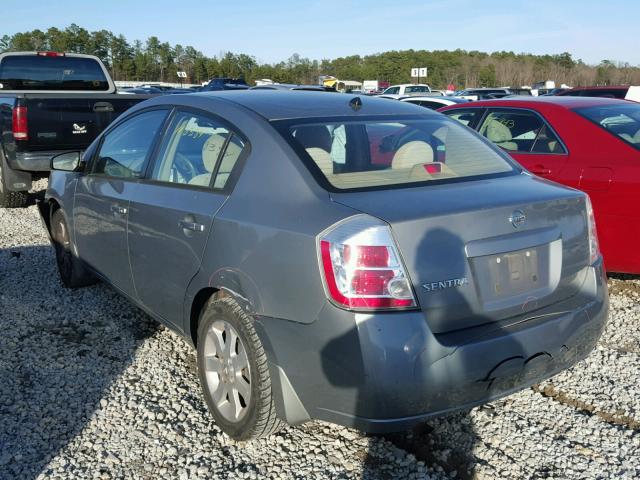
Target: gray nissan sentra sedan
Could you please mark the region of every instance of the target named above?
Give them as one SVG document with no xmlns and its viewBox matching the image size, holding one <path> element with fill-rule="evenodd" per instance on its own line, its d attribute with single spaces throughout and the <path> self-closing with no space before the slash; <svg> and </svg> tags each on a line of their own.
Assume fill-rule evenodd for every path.
<svg viewBox="0 0 640 480">
<path fill-rule="evenodd" d="M 72 152 L 56 157 L 42 213 L 51 235 L 63 284 L 74 288 L 102 279 L 156 319 L 182 335 L 195 346 L 204 398 L 220 429 L 238 440 L 270 435 L 283 425 L 318 419 L 378 432 L 407 429 L 431 416 L 477 405 L 526 387 L 573 365 L 592 350 L 605 324 L 608 308 L 607 289 L 589 197 L 530 175 L 492 145 L 454 120 L 414 105 L 380 99 L 310 92 L 247 91 L 158 97 L 137 105 L 112 124 L 83 155 Z"/>
</svg>

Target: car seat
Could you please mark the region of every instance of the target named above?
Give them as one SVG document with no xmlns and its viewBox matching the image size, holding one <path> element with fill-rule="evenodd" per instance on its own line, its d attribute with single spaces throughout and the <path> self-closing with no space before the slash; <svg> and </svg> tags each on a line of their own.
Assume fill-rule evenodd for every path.
<svg viewBox="0 0 640 480">
<path fill-rule="evenodd" d="M 224 146 L 226 139 L 226 135 L 218 134 L 213 134 L 204 142 L 202 149 L 202 158 L 203 164 L 207 172 L 194 177 L 189 181 L 189 185 L 209 186 L 211 181 L 211 177 L 214 170 L 221 151 Z"/>
<path fill-rule="evenodd" d="M 486 138 L 495 144 L 506 150 L 515 151 L 519 149 L 517 143 L 512 141 L 512 134 L 509 128 L 498 120 L 491 119 L 486 126 L 485 131 Z"/>
</svg>

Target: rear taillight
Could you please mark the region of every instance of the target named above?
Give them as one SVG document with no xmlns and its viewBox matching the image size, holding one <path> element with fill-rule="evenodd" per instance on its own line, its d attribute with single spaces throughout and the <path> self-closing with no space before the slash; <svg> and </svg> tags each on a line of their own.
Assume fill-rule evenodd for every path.
<svg viewBox="0 0 640 480">
<path fill-rule="evenodd" d="M 23 106 L 18 106 L 13 109 L 12 116 L 12 128 L 13 136 L 15 140 L 28 140 L 27 107 Z"/>
<path fill-rule="evenodd" d="M 65 55 L 66 54 L 62 52 L 48 51 L 41 51 L 37 52 L 38 57 L 39 56 L 52 57 L 64 57 Z"/>
<path fill-rule="evenodd" d="M 598 259 L 599 255 L 599 243 L 597 233 L 595 218 L 594 212 L 592 206 L 589 196 L 587 194 L 586 199 L 586 208 L 588 228 L 589 244 L 590 260 L 590 264 L 592 264 Z"/>
<path fill-rule="evenodd" d="M 331 300 L 340 306 L 355 310 L 366 310 L 408 308 L 415 308 L 417 304 L 407 275 L 388 224 L 367 215 L 357 215 L 332 227 L 321 235 L 319 239 L 320 258 L 326 289 Z"/>
</svg>

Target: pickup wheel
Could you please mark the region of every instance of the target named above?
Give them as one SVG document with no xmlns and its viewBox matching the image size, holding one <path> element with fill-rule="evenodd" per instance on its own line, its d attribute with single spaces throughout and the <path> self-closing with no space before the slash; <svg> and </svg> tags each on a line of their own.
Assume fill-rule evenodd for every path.
<svg viewBox="0 0 640 480">
<path fill-rule="evenodd" d="M 0 208 L 21 208 L 26 206 L 28 199 L 28 192 L 24 191 L 10 191 L 5 182 L 5 177 L 3 174 L 2 158 L 0 158 Z"/>
<path fill-rule="evenodd" d="M 61 210 L 57 209 L 53 214 L 51 218 L 51 236 L 55 251 L 56 261 L 61 280 L 64 286 L 68 288 L 75 288 L 90 285 L 96 282 L 95 277 L 89 273 L 83 263 L 73 252 L 66 220 Z"/>
<path fill-rule="evenodd" d="M 271 388 L 271 383 L 266 355 L 249 317 L 238 304 L 230 297 L 217 298 L 213 297 L 206 306 L 201 315 L 198 331 L 197 354 L 198 372 L 206 403 L 216 422 L 223 432 L 236 440 L 248 440 L 270 436 L 285 425 L 277 416 Z"/>
</svg>

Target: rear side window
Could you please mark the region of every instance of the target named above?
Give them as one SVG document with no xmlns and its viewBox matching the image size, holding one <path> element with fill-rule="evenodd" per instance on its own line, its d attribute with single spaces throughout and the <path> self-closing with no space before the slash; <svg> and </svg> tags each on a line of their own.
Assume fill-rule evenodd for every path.
<svg viewBox="0 0 640 480">
<path fill-rule="evenodd" d="M 629 102 L 628 104 L 620 105 L 613 105 L 583 108 L 573 110 L 580 115 L 591 121 L 601 128 L 636 148 L 640 151 L 640 105 Z"/>
<path fill-rule="evenodd" d="M 479 129 L 479 133 L 498 146 L 508 151 L 523 153 L 565 153 L 564 148 L 555 134 L 539 115 L 529 111 L 506 110 L 504 111 L 492 111 L 486 116 Z"/>
<path fill-rule="evenodd" d="M 440 116 L 418 120 L 339 122 L 318 122 L 292 126 L 285 132 L 306 155 L 334 188 L 344 190 L 408 184 L 438 180 L 448 180 L 514 172 L 512 165 L 489 146 L 477 139 L 473 133 L 457 123 Z"/>
<path fill-rule="evenodd" d="M 164 139 L 150 178 L 158 181 L 203 187 L 224 188 L 235 165 L 244 147 L 242 140 L 224 125 L 213 118 L 188 112 L 179 112 L 175 117 Z"/>
<path fill-rule="evenodd" d="M 167 110 L 153 110 L 136 115 L 124 121 L 106 134 L 98 152 L 92 172 L 95 174 L 99 174 L 117 178 L 139 178 L 143 173 L 150 150 L 167 114 Z"/>
<path fill-rule="evenodd" d="M 19 90 L 68 90 L 109 91 L 109 84 L 104 72 L 98 62 L 91 58 L 58 56 L 23 55 L 10 55 L 4 57 L 0 63 L 0 89 Z"/>
</svg>

